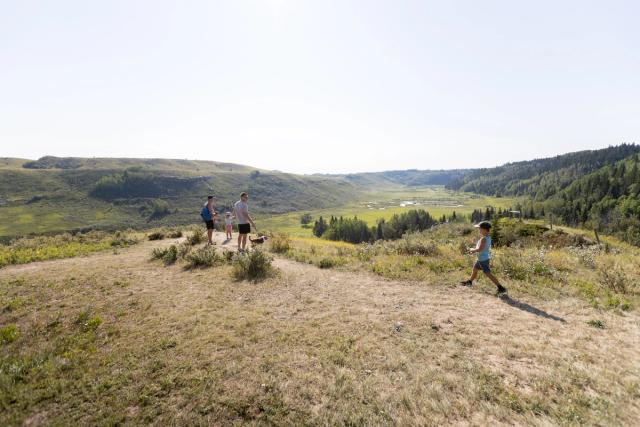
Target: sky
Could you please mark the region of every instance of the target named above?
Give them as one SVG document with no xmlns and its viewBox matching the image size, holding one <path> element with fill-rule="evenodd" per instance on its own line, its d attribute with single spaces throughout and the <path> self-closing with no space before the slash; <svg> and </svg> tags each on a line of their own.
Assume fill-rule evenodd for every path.
<svg viewBox="0 0 640 427">
<path fill-rule="evenodd" d="M 495 166 L 504 163 L 640 141 L 640 1 L 453 1 L 354 0 L 102 1 L 0 1 L 0 156 L 36 159 L 42 156 L 178 158 L 224 161 L 296 173 L 338 173 L 406 169 L 442 169 Z"/>
</svg>

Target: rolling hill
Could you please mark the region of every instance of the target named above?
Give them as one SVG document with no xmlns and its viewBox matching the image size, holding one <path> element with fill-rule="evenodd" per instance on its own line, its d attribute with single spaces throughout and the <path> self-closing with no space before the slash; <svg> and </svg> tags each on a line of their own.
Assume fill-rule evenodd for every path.
<svg viewBox="0 0 640 427">
<path fill-rule="evenodd" d="M 106 159 L 60 158 L 48 156 L 35 161 L 7 158 L 0 159 L 0 236 L 5 236 L 93 228 L 109 229 L 180 224 L 198 221 L 199 208 L 208 193 L 214 193 L 218 199 L 217 207 L 222 209 L 230 207 L 241 191 L 248 191 L 252 197 L 252 209 L 257 212 L 277 213 L 339 205 L 349 200 L 356 189 L 356 184 L 334 177 L 304 176 L 264 170 L 235 164 L 203 161 L 156 159 Z"/>
</svg>

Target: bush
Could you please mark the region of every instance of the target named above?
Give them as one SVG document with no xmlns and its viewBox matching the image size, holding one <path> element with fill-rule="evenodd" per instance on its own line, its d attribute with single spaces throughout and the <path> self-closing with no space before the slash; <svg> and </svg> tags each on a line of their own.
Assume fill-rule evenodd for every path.
<svg viewBox="0 0 640 427">
<path fill-rule="evenodd" d="M 0 344 L 5 344 L 13 342 L 17 337 L 18 333 L 17 328 L 15 324 L 10 324 L 0 328 Z"/>
<path fill-rule="evenodd" d="M 235 254 L 233 251 L 226 249 L 224 249 L 222 253 L 222 255 L 225 261 L 228 263 L 232 262 Z"/>
<path fill-rule="evenodd" d="M 337 263 L 335 259 L 331 258 L 322 258 L 318 263 L 318 267 L 322 269 L 328 269 L 333 267 L 337 265 Z"/>
<path fill-rule="evenodd" d="M 394 242 L 392 247 L 394 248 L 396 253 L 400 255 L 412 255 L 433 256 L 439 254 L 439 249 L 435 243 L 431 241 L 427 241 L 418 234 L 410 234 L 404 236 L 401 240 Z"/>
<path fill-rule="evenodd" d="M 205 241 L 205 236 L 204 232 L 200 229 L 197 229 L 193 230 L 192 234 L 187 237 L 187 240 L 190 245 L 196 245 L 201 243 Z"/>
<path fill-rule="evenodd" d="M 300 219 L 301 225 L 306 226 L 310 224 L 313 220 L 313 218 L 311 214 L 309 213 L 306 213 L 302 214 Z"/>
<path fill-rule="evenodd" d="M 522 263 L 521 257 L 514 254 L 510 254 L 499 257 L 499 265 L 501 269 L 508 278 L 515 280 L 526 280 L 528 277 L 528 273 L 527 266 Z"/>
<path fill-rule="evenodd" d="M 198 268 L 211 267 L 217 264 L 221 264 L 223 260 L 222 258 L 213 247 L 207 246 L 191 252 L 185 258 L 187 262 L 186 268 L 190 269 L 193 268 Z"/>
<path fill-rule="evenodd" d="M 599 283 L 605 288 L 617 293 L 626 294 L 632 291 L 632 282 L 623 269 L 619 264 L 610 262 L 598 269 Z"/>
<path fill-rule="evenodd" d="M 192 249 L 192 245 L 188 242 L 187 241 L 180 243 L 177 247 L 178 257 L 182 259 L 186 258 L 186 257 L 190 252 Z"/>
<path fill-rule="evenodd" d="M 272 263 L 273 259 L 264 252 L 258 249 L 254 250 L 236 258 L 234 263 L 233 275 L 238 280 L 248 280 L 257 281 L 265 278 L 269 276 L 273 273 Z"/>
<path fill-rule="evenodd" d="M 176 245 L 171 245 L 167 250 L 165 254 L 162 259 L 165 265 L 169 265 L 173 264 L 177 261 L 178 255 L 178 251 Z"/>
<path fill-rule="evenodd" d="M 277 253 L 284 253 L 288 252 L 291 248 L 291 241 L 288 235 L 284 233 L 273 234 L 270 238 L 270 248 L 272 252 Z"/>
<path fill-rule="evenodd" d="M 170 238 L 179 238 L 183 237 L 183 232 L 180 230 L 173 230 L 175 231 L 171 231 L 168 236 Z"/>
<path fill-rule="evenodd" d="M 591 320 L 587 321 L 587 323 L 590 327 L 591 326 L 595 328 L 602 329 L 606 328 L 604 322 L 598 319 L 594 319 L 596 320 Z"/>
<path fill-rule="evenodd" d="M 161 232 L 154 232 L 148 235 L 148 239 L 149 241 L 162 240 L 165 238 L 165 234 Z"/>
<path fill-rule="evenodd" d="M 170 213 L 170 207 L 168 202 L 164 200 L 160 199 L 156 199 L 152 201 L 150 208 L 150 218 L 155 219 L 162 218 Z"/>
</svg>

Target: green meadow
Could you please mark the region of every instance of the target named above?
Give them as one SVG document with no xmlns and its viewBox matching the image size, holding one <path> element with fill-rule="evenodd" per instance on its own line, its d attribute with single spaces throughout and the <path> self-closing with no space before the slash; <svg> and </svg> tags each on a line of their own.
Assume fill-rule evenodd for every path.
<svg viewBox="0 0 640 427">
<path fill-rule="evenodd" d="M 301 215 L 306 212 L 310 213 L 315 220 L 321 216 L 327 218 L 331 216 L 357 217 L 365 221 L 370 225 L 375 225 L 378 219 L 386 219 L 411 209 L 423 209 L 436 218 L 446 215 L 452 215 L 454 211 L 458 214 L 468 215 L 475 209 L 484 209 L 488 206 L 505 209 L 516 204 L 518 200 L 514 198 L 499 198 L 447 190 L 442 186 L 426 186 L 424 187 L 390 187 L 361 195 L 351 203 L 333 208 L 312 210 L 303 212 L 299 211 L 284 214 L 269 216 L 257 215 L 257 224 L 260 230 L 283 232 L 299 237 L 308 237 L 312 236 L 311 226 L 303 227 L 300 222 Z"/>
</svg>

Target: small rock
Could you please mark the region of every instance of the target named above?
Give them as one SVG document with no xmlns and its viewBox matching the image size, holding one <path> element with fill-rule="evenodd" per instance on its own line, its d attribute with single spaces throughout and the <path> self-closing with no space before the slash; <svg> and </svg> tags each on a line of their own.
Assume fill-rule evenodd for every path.
<svg viewBox="0 0 640 427">
<path fill-rule="evenodd" d="M 401 332 L 402 328 L 403 330 L 403 325 L 400 323 L 396 323 L 394 327 L 394 330 L 397 332 Z"/>
<path fill-rule="evenodd" d="M 435 331 L 439 331 L 440 330 L 440 326 L 439 326 L 435 324 L 431 324 L 431 329 Z"/>
</svg>

